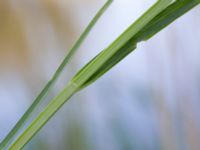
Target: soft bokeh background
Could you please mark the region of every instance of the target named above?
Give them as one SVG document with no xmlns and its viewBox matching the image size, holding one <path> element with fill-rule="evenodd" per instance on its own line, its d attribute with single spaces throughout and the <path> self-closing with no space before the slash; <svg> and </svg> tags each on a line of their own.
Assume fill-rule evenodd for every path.
<svg viewBox="0 0 200 150">
<path fill-rule="evenodd" d="M 139 44 L 137 50 L 129 56 L 97 82 L 72 98 L 48 123 L 24 149 L 30 150 L 149 150 L 198 150 L 200 146 L 200 77 L 200 28 L 200 7 L 197 7 L 147 42 Z M 4 0 L 0 0 L 0 141 L 6 135 L 30 105 L 32 101 L 50 78 L 71 46 L 97 11 L 103 4 L 105 0 Z M 58 93 L 77 70 L 100 51 L 107 46 L 149 7 L 156 1 L 154 0 L 116 0 L 95 27 L 54 88 L 46 99 L 48 101 Z"/>
</svg>

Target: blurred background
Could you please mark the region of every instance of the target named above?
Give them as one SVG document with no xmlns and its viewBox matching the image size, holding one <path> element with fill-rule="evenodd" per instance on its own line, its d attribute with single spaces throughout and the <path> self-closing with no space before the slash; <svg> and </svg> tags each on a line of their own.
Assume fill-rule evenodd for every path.
<svg viewBox="0 0 200 150">
<path fill-rule="evenodd" d="M 139 44 L 137 49 L 93 85 L 75 95 L 46 125 L 24 149 L 30 150 L 149 150 L 198 150 L 200 146 L 200 77 L 200 41 L 200 17 L 200 8 L 198 6 L 147 42 Z M 0 0 L 0 142 L 15 124 L 50 78 L 66 54 L 68 50 L 79 36 L 88 23 L 105 1 L 100 0 Z M 103 16 L 73 59 L 45 101 L 51 100 L 66 84 L 69 79 L 85 64 L 100 51 L 107 46 L 149 7 L 157 0 L 115 0 L 109 9 Z M 44 107 L 45 103 L 41 105 L 41 109 Z"/>
</svg>

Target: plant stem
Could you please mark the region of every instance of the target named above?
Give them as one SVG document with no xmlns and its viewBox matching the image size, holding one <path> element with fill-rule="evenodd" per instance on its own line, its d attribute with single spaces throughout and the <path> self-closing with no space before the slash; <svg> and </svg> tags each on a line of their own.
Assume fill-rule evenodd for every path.
<svg viewBox="0 0 200 150">
<path fill-rule="evenodd" d="M 9 149 L 10 150 L 21 150 L 26 143 L 27 143 L 28 139 L 31 139 L 39 130 L 59 109 L 78 89 L 78 88 L 74 83 L 70 84 L 64 88 L 64 90 L 48 104 L 46 108 L 31 124 L 23 133 L 17 140 Z"/>
<path fill-rule="evenodd" d="M 81 89 L 83 85 L 87 82 L 90 77 L 92 77 L 95 72 L 99 69 L 116 53 L 125 45 L 126 45 L 129 40 L 138 32 L 150 21 L 157 15 L 167 7 L 171 4 L 172 0 L 161 0 L 156 3 L 142 16 L 132 25 L 115 41 L 106 49 L 92 62 L 83 69 L 73 78 L 68 86 L 54 99 L 50 102 L 50 103 L 44 110 L 30 125 L 19 137 L 13 144 L 10 148 L 10 150 L 16 150 L 20 149 L 38 132 L 41 128 L 66 101 L 71 97 L 72 93 L 73 93 Z M 125 48 L 130 50 L 129 51 L 135 47 L 135 43 L 130 43 L 129 47 L 125 47 Z M 76 88 L 71 87 L 72 85 L 76 85 Z M 127 53 L 123 54 L 124 55 Z"/>
<path fill-rule="evenodd" d="M 6 148 L 12 141 L 17 135 L 20 131 L 30 119 L 30 118 L 34 112 L 40 104 L 45 96 L 52 87 L 59 77 L 66 66 L 80 46 L 84 41 L 87 36 L 92 29 L 96 23 L 112 2 L 112 0 L 108 0 L 98 12 L 86 28 L 72 48 L 70 50 L 67 55 L 64 59 L 61 64 L 58 68 L 55 73 L 52 77 L 52 79 L 48 81 L 48 82 L 44 88 L 36 98 L 32 104 L 28 109 L 17 123 L 5 138 L 0 144 L 0 150 L 2 150 Z"/>
<path fill-rule="evenodd" d="M 110 45 L 97 56 L 99 57 L 97 57 L 91 61 L 75 75 L 76 76 L 72 79 L 74 83 L 78 84 L 81 86 L 83 86 L 88 79 L 90 79 L 93 74 L 100 69 L 102 65 L 108 61 L 112 56 L 124 46 L 141 30 L 156 16 L 171 4 L 172 0 L 159 0 L 148 10 L 135 22 L 124 32 Z M 138 43 L 131 43 L 135 45 Z"/>
<path fill-rule="evenodd" d="M 132 51 L 136 48 L 137 43 L 148 39 L 157 33 L 176 19 L 200 3 L 200 0 L 176 0 L 178 1 L 170 0 L 159 0 L 143 15 L 134 23 L 120 36 L 109 46 L 94 58 L 77 73 L 72 79 L 63 91 L 50 102 L 47 106 L 19 137 L 15 142 L 11 145 L 10 150 L 20 150 L 45 124 L 60 108 L 73 94 L 91 84 L 121 60 Z"/>
</svg>

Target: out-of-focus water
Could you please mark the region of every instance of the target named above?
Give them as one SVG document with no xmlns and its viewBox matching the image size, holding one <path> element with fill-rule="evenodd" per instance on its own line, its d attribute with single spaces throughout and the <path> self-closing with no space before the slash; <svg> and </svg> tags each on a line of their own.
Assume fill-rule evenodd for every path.
<svg viewBox="0 0 200 150">
<path fill-rule="evenodd" d="M 137 50 L 131 54 L 102 78 L 92 85 L 75 96 L 58 112 L 32 141 L 24 149 L 73 150 L 132 150 L 136 149 L 153 150 L 165 149 L 168 150 L 198 150 L 200 146 L 199 140 L 200 136 L 200 119 L 199 115 L 200 111 L 198 107 L 200 104 L 200 51 L 200 29 L 199 31 L 200 21 L 199 17 L 200 9 L 198 6 L 147 42 L 139 44 Z M 29 106 L 33 100 L 51 76 L 69 49 L 87 24 L 104 2 L 105 1 L 89 0 L 75 1 L 65 0 L 54 1 L 52 0 L 1 0 L 0 5 L 0 99 L 0 139 L 1 141 Z M 108 45 L 148 8 L 156 1 L 154 0 L 143 1 L 135 0 L 116 0 L 95 27 L 83 45 L 46 99 L 47 101 L 54 97 L 65 86 L 67 82 L 76 72 L 80 68 L 88 61 L 104 48 Z"/>
</svg>

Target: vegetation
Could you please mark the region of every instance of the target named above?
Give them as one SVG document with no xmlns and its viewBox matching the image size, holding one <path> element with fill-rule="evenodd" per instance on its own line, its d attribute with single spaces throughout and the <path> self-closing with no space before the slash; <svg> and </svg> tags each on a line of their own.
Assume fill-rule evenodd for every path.
<svg viewBox="0 0 200 150">
<path fill-rule="evenodd" d="M 91 84 L 101 77 L 105 73 L 124 58 L 136 48 L 139 42 L 148 40 L 168 25 L 181 16 L 199 4 L 200 0 L 159 0 L 137 20 L 125 31 L 111 44 L 94 58 L 86 65 L 71 79 L 66 87 L 53 99 L 51 101 L 41 113 L 37 116 L 35 118 L 23 132 L 18 136 L 19 132 L 29 120 L 34 111 L 36 110 L 40 103 L 58 78 L 67 64 L 84 40 L 96 22 L 111 3 L 113 1 L 109 0 L 107 2 L 100 10 L 91 22 L 70 51 L 52 78 L 45 87 L 30 107 L 11 131 L 1 143 L 0 150 L 3 150 L 7 148 L 11 150 L 19 150 L 23 148 L 27 142 L 29 142 L 31 139 L 60 108 L 73 95 Z"/>
</svg>

